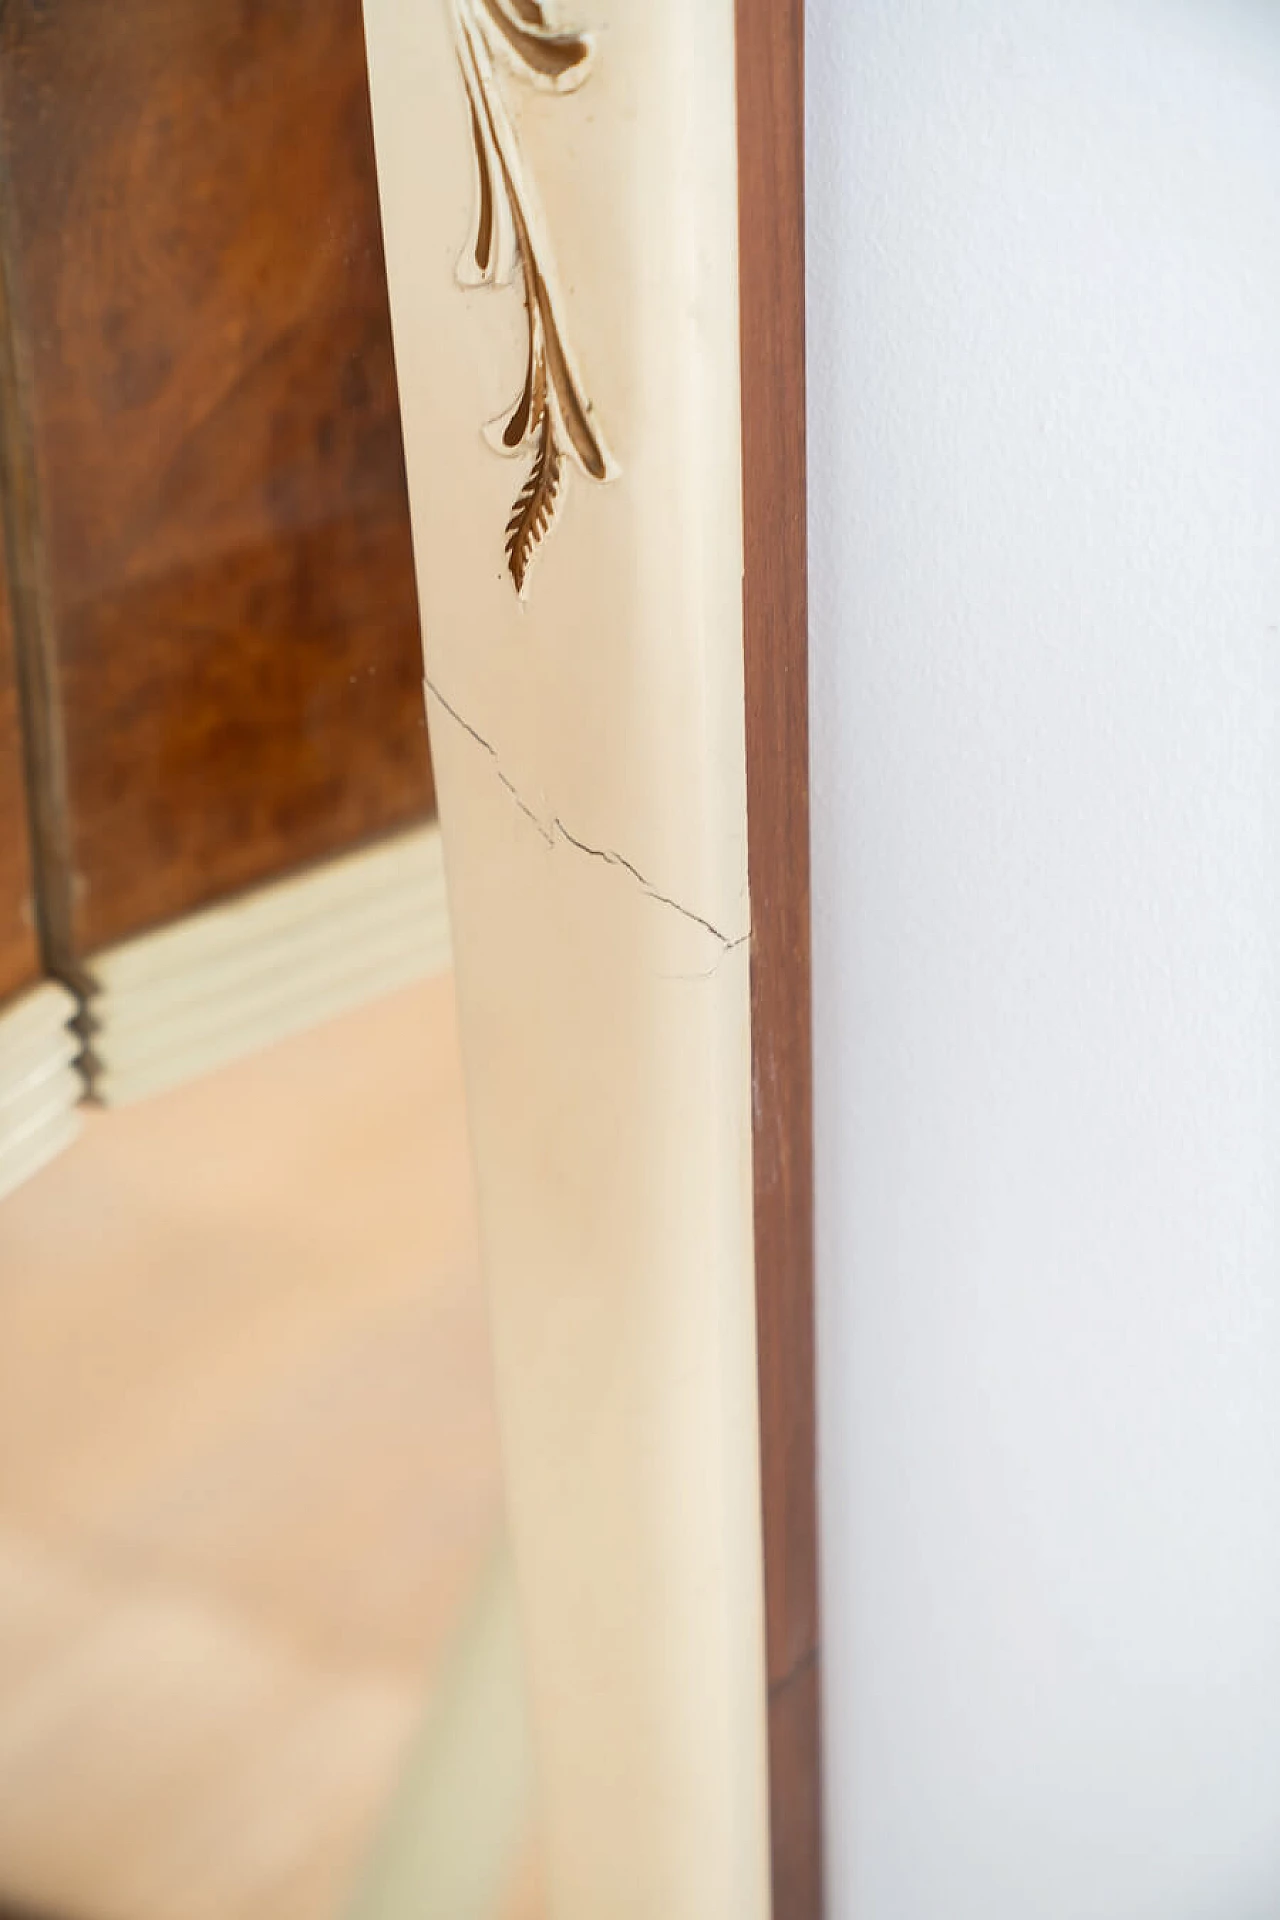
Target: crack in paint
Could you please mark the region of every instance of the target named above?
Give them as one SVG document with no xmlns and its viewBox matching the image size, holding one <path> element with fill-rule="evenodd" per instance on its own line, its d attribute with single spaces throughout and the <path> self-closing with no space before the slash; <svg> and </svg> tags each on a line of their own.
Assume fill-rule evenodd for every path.
<svg viewBox="0 0 1280 1920">
<path fill-rule="evenodd" d="M 634 863 L 615 850 L 593 846 L 570 830 L 558 815 L 547 822 L 528 803 L 502 769 L 496 748 L 456 709 L 428 674 L 425 680 L 426 689 L 439 705 L 492 761 L 499 781 L 521 813 L 530 821 L 546 844 L 553 848 L 560 840 L 584 855 L 625 872 L 637 883 L 647 897 L 667 907 L 712 936 L 724 950 L 720 958 L 750 941 L 750 931 L 734 938 L 725 935 L 713 922 L 657 889 Z M 710 978 L 715 968 L 710 973 L 677 977 L 695 979 Z"/>
</svg>

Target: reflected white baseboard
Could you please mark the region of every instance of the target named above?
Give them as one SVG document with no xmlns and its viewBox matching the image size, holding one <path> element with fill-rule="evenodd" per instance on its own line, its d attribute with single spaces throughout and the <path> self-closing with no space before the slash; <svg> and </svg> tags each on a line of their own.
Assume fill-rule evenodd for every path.
<svg viewBox="0 0 1280 1920">
<path fill-rule="evenodd" d="M 78 1106 L 86 1088 L 76 1064 L 82 1044 L 72 1025 L 80 1011 L 76 997 L 59 983 L 47 981 L 0 1009 L 0 1199 L 69 1145 L 79 1129 Z"/>
<path fill-rule="evenodd" d="M 131 940 L 92 959 L 87 1063 L 93 1097 L 104 1105 L 118 1106 L 169 1088 L 452 965 L 439 830 L 433 823 Z"/>
<path fill-rule="evenodd" d="M 510 1561 L 504 1543 L 475 1593 L 432 1696 L 423 1728 L 394 1805 L 345 1920 L 491 1920 L 507 1911 L 506 1898 L 513 1867 L 532 1831 L 535 1792 L 517 1604 Z"/>
</svg>

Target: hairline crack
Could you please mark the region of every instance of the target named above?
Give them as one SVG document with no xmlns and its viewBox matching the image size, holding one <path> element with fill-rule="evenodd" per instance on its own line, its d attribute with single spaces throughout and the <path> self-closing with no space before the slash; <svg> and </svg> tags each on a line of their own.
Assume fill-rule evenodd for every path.
<svg viewBox="0 0 1280 1920">
<path fill-rule="evenodd" d="M 502 768 L 497 750 L 451 702 L 428 673 L 425 677 L 426 689 L 439 705 L 491 760 L 500 783 L 519 810 L 532 824 L 549 848 L 562 840 L 584 855 L 624 871 L 634 879 L 647 897 L 671 909 L 712 936 L 727 954 L 750 940 L 750 931 L 734 937 L 724 934 L 713 922 L 657 889 L 634 863 L 615 850 L 593 846 L 570 830 L 557 814 L 546 822 L 528 803 Z"/>
</svg>

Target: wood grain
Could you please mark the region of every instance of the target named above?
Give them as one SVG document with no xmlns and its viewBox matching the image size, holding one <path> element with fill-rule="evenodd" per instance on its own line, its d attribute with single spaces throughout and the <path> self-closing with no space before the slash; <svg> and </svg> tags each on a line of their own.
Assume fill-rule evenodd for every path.
<svg viewBox="0 0 1280 1920">
<path fill-rule="evenodd" d="M 752 983 L 755 1212 L 769 1705 L 774 1920 L 815 1920 L 822 1912 L 818 1551 L 815 1456 L 814 1265 L 809 883 L 807 586 L 805 441 L 803 0 L 737 0 L 745 585 L 744 589 L 749 860 L 753 918 Z"/>
<path fill-rule="evenodd" d="M 0 538 L 0 1004 L 37 979 L 40 970 L 34 919 L 20 715 L 13 646 L 10 597 L 3 542 Z"/>
<path fill-rule="evenodd" d="M 13 0 L 0 11 L 0 126 L 16 312 L 23 331 L 52 664 L 65 757 L 69 846 L 61 886 L 72 959 L 254 883 L 427 816 L 431 806 L 414 582 L 358 1 L 122 0 L 107 8 L 91 0 Z"/>
<path fill-rule="evenodd" d="M 32 423 L 32 387 L 14 248 L 13 195 L 4 146 L 0 139 L 0 507 L 10 635 L 17 688 L 33 918 L 42 967 L 78 984 L 71 938 L 72 871 L 61 704 L 44 561 L 44 548 Z M 0 47 L 5 18 L 0 12 Z"/>
</svg>

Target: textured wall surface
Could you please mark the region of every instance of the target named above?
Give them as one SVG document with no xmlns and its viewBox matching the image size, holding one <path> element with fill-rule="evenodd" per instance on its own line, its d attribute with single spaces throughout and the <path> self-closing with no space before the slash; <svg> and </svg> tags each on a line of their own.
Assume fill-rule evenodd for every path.
<svg viewBox="0 0 1280 1920">
<path fill-rule="evenodd" d="M 1280 10 L 1243 0 L 813 0 L 810 9 L 810 380 L 819 1209 L 830 1823 L 837 1920 L 1257 1920 L 1280 1911 L 1280 127 Z"/>
</svg>

